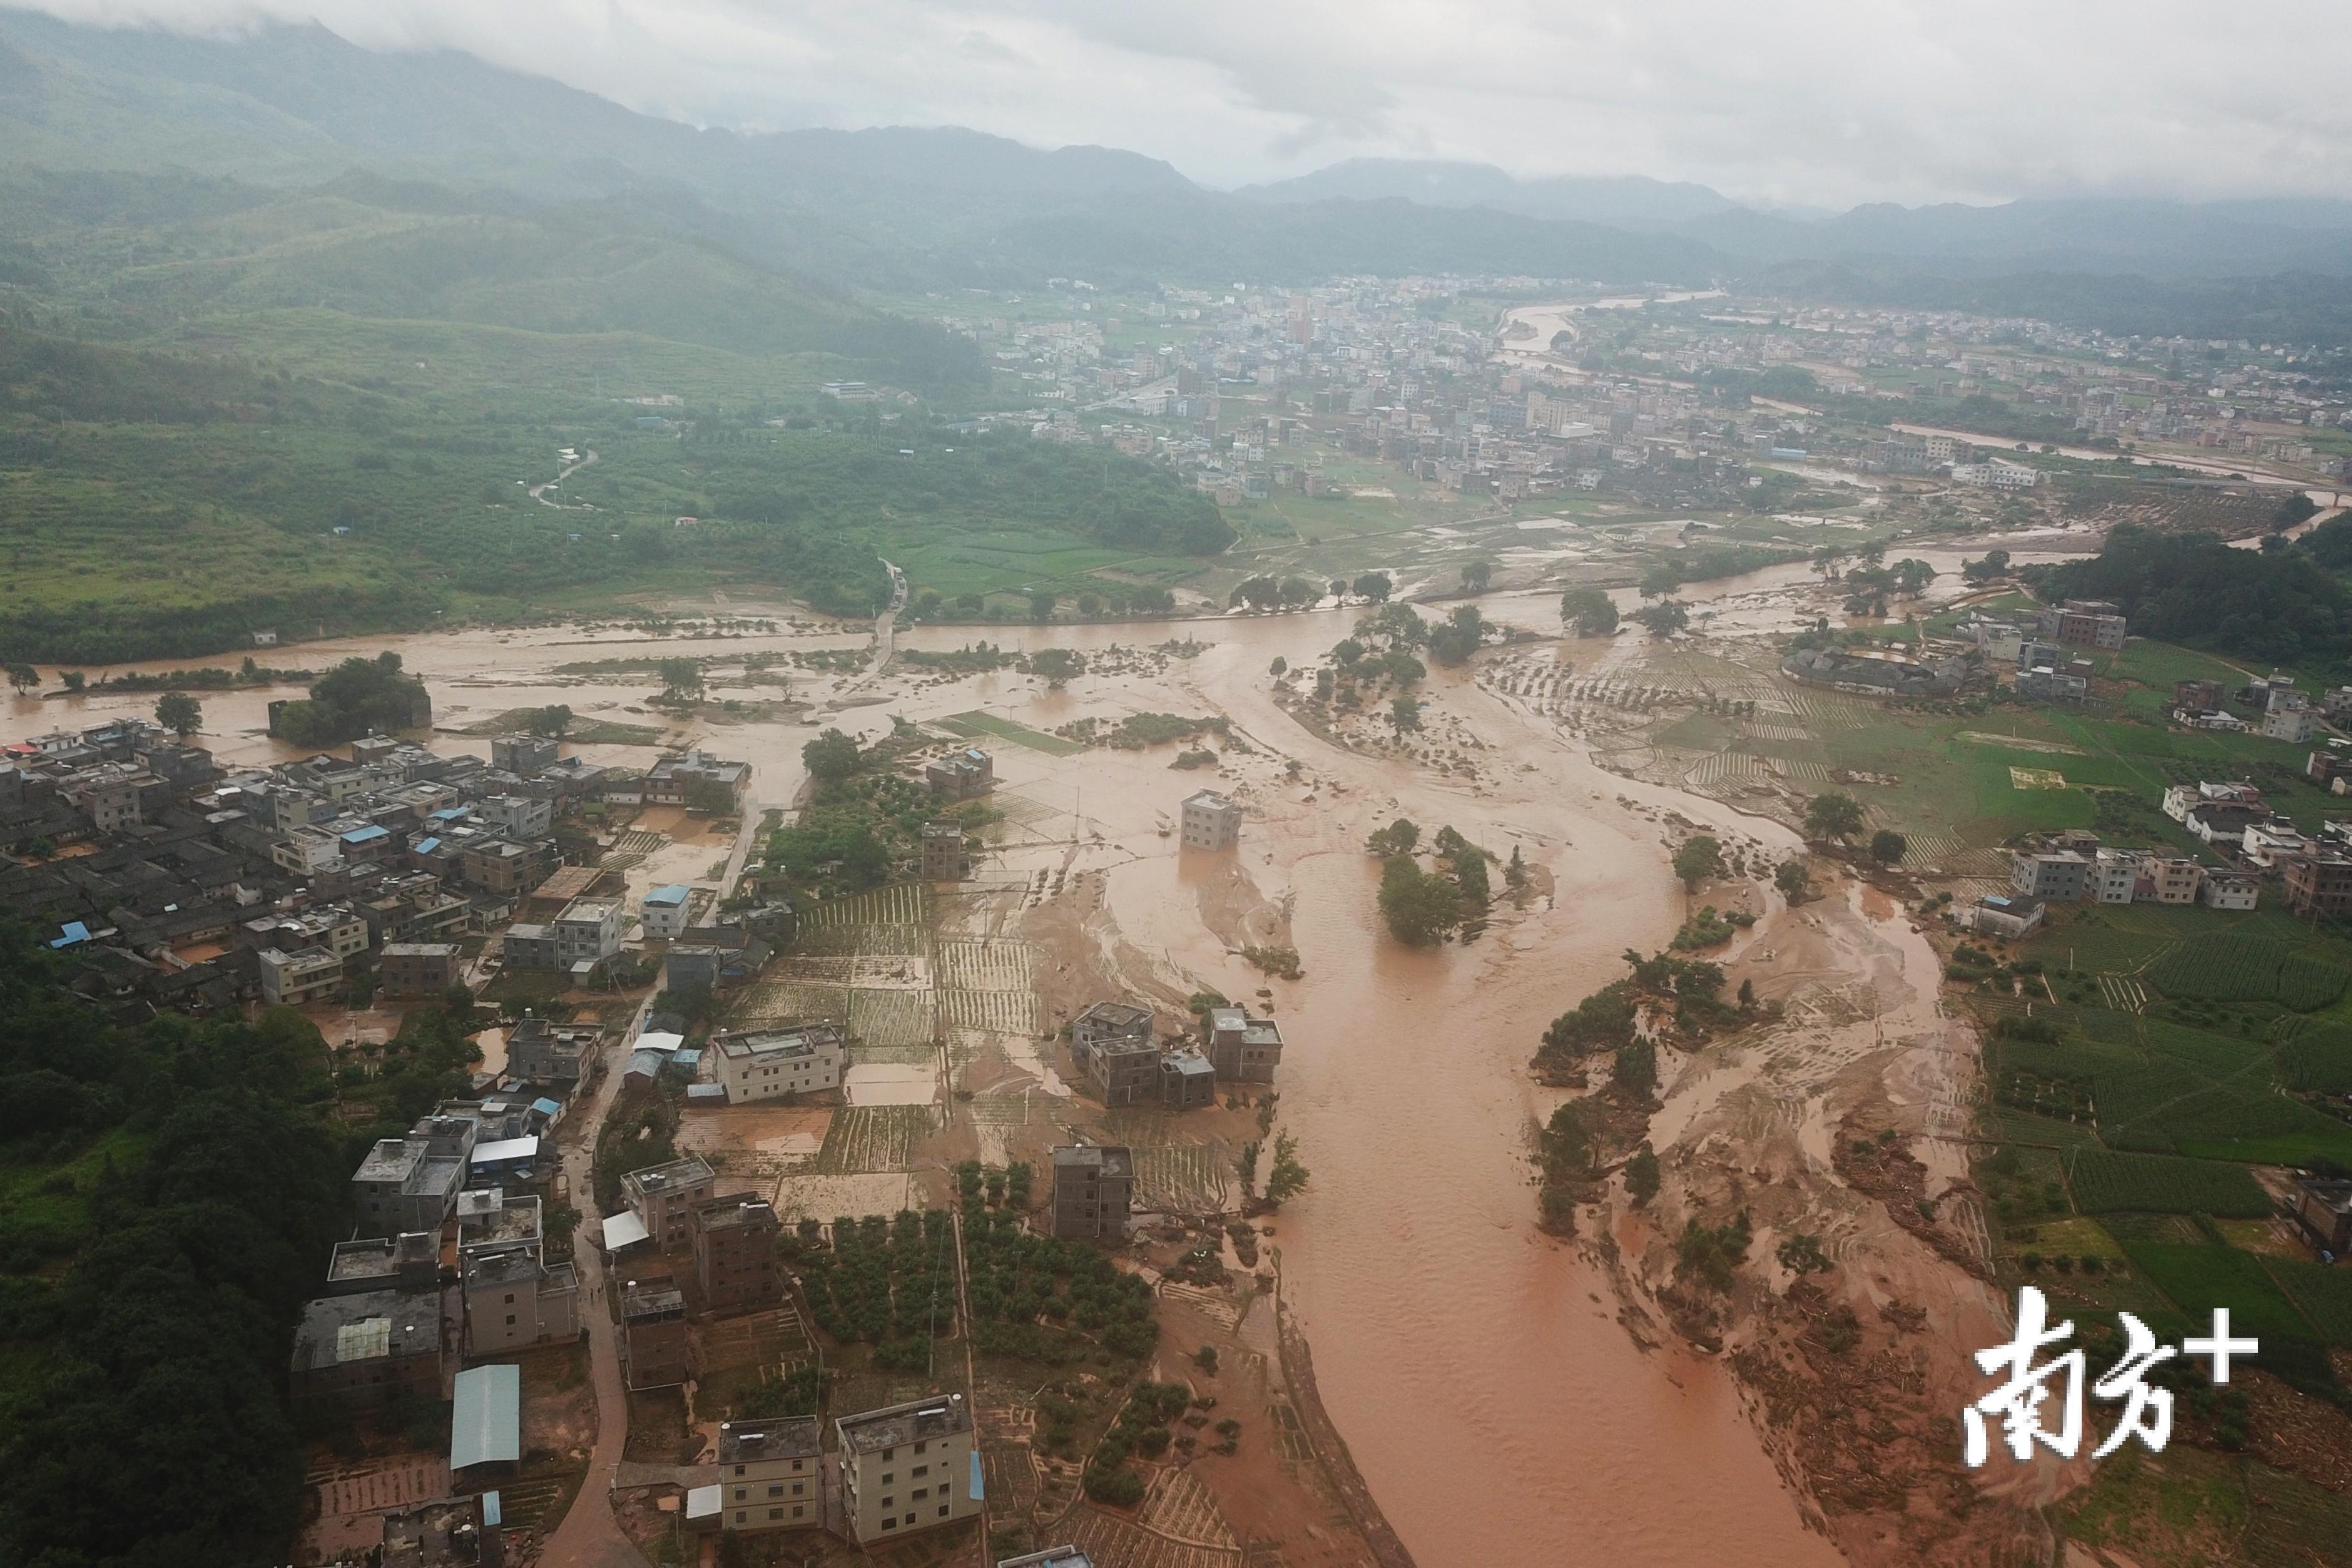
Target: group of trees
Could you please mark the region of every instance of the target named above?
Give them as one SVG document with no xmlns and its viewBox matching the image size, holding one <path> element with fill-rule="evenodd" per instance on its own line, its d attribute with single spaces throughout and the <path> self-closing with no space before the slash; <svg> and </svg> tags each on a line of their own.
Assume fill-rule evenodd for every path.
<svg viewBox="0 0 2352 1568">
<path fill-rule="evenodd" d="M 1433 869 L 1424 870 L 1413 858 L 1421 832 L 1410 819 L 1399 818 L 1369 837 L 1367 849 L 1383 858 L 1382 879 L 1378 898 L 1380 911 L 1392 936 L 1410 945 L 1433 945 L 1485 913 L 1492 898 L 1487 853 L 1449 826 L 1441 827 L 1432 842 Z"/>
<path fill-rule="evenodd" d="M 2352 557 L 2352 530 L 2330 534 L 2336 524 L 2324 525 L 2294 548 L 2273 552 L 2232 549 L 2216 534 L 2175 533 L 2130 523 L 2111 530 L 2098 556 L 2032 569 L 2026 574 L 2037 595 L 2049 602 L 2078 597 L 2113 601 L 2129 617 L 2134 632 L 2167 641 L 2190 643 L 2279 663 L 2315 658 L 2339 665 L 2352 638 L 2352 597 L 2326 563 Z"/>
<path fill-rule="evenodd" d="M 1560 615 L 1564 625 L 1572 627 L 1579 637 L 1606 637 L 1616 631 L 1620 624 L 1619 611 L 1607 593 L 1596 586 L 1569 589 L 1563 595 L 1560 604 Z"/>
<path fill-rule="evenodd" d="M 328 1093 L 323 1042 L 292 1012 L 203 1025 L 170 1015 L 132 1034 L 109 1026 L 65 990 L 38 943 L 11 927 L 0 931 L 0 1104 L 41 1114 L 0 1128 L 12 1164 L 56 1163 L 41 1205 L 0 1222 L 0 1331 L 16 1358 L 9 1416 L 0 1435 L 0 1561 L 56 1565 L 148 1562 L 224 1568 L 286 1560 L 299 1517 L 304 1472 L 298 1433 L 278 1396 L 295 1321 L 345 1223 L 343 1202 L 352 1148 L 318 1112 Z"/>
<path fill-rule="evenodd" d="M 1861 805 L 1845 794 L 1832 792 L 1811 798 L 1804 816 L 1804 828 L 1811 837 L 1845 842 L 1861 834 L 1867 823 Z M 1882 829 L 1873 835 L 1867 847 L 1871 858 L 1889 866 L 1900 862 L 1907 852 L 1907 838 L 1893 829 Z M 1802 868 L 1798 867 L 1795 891 L 1783 880 L 1782 890 L 1790 894 L 1793 902 L 1804 886 Z"/>
<path fill-rule="evenodd" d="M 296 744 L 313 747 L 338 744 L 374 731 L 392 731 L 414 727 L 430 709 L 422 682 L 403 674 L 401 656 L 388 650 L 373 659 L 349 658 L 310 686 L 309 699 L 289 701 L 276 714 L 276 733 Z"/>
</svg>

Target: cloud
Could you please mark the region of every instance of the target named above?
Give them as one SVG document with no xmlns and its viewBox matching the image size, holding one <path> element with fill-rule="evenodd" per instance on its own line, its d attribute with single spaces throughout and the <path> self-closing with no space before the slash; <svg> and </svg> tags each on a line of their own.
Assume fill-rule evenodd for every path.
<svg viewBox="0 0 2352 1568">
<path fill-rule="evenodd" d="M 310 19 L 372 48 L 461 47 L 501 66 L 545 74 L 642 110 L 702 123 L 768 129 L 808 121 L 814 103 L 831 124 L 965 124 L 1042 144 L 1099 142 L 1159 155 L 1209 184 L 1277 177 L 1341 156 L 1440 157 L 1495 163 L 1521 174 L 1641 174 L 1705 182 L 1741 198 L 1803 202 L 1980 200 L 2069 192 L 2211 196 L 2268 193 L 2352 196 L 2352 103 L 2326 66 L 2352 38 L 2352 16 L 2331 0 L 2271 0 L 2215 25 L 2210 6 L 2177 0 L 2050 5 L 2046 0 L 1977 0 L 1960 16 L 1941 0 L 35 0 L 51 15 L 111 25 L 146 24 L 215 33 Z"/>
</svg>

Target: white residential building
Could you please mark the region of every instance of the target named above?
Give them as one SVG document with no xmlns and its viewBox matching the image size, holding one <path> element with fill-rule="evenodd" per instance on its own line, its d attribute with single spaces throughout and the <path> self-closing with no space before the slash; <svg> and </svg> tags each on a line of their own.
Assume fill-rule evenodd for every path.
<svg viewBox="0 0 2352 1568">
<path fill-rule="evenodd" d="M 845 1061 L 845 1037 L 837 1026 L 823 1024 L 714 1036 L 709 1044 L 715 1056 L 717 1081 L 726 1089 L 729 1103 L 736 1104 L 839 1089 Z"/>
<path fill-rule="evenodd" d="M 1181 805 L 1181 841 L 1184 847 L 1223 852 L 1237 846 L 1242 816 L 1241 808 L 1222 794 L 1204 789 L 1185 799 Z"/>
</svg>

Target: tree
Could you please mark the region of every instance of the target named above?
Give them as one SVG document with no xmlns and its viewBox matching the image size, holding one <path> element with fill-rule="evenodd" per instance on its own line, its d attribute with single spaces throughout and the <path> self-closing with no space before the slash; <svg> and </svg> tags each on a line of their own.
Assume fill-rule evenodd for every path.
<svg viewBox="0 0 2352 1568">
<path fill-rule="evenodd" d="M 60 671 L 60 680 L 65 689 L 69 692 L 81 692 L 85 688 L 86 677 L 83 671 Z"/>
<path fill-rule="evenodd" d="M 1392 855 L 1384 865 L 1378 907 L 1393 937 L 1409 945 L 1433 945 L 1459 928 L 1465 915 L 1461 889 L 1449 879 L 1423 872 L 1409 855 Z"/>
<path fill-rule="evenodd" d="M 1892 865 L 1903 860 L 1907 849 L 1907 842 L 1904 835 L 1891 830 L 1880 830 L 1872 838 L 1869 847 L 1871 858 L 1884 865 Z"/>
<path fill-rule="evenodd" d="M 803 750 L 803 761 L 809 773 L 822 784 L 838 783 L 855 774 L 862 764 L 863 753 L 856 740 L 836 728 L 828 728 L 816 738 L 805 743 Z"/>
<path fill-rule="evenodd" d="M 1623 1172 L 1627 1194 L 1635 1206 L 1643 1205 L 1660 1191 L 1661 1178 L 1659 1161 L 1650 1146 L 1644 1142 L 1626 1162 Z"/>
<path fill-rule="evenodd" d="M 1352 637 L 1342 639 L 1334 645 L 1331 650 L 1332 657 L 1342 668 L 1351 668 L 1362 658 L 1366 650 L 1362 643 Z"/>
<path fill-rule="evenodd" d="M 980 593 L 967 592 L 958 595 L 955 602 L 959 612 L 966 615 L 978 614 L 985 606 L 985 597 Z"/>
<path fill-rule="evenodd" d="M 184 692 L 173 691 L 165 693 L 157 700 L 154 710 L 156 721 L 184 741 L 199 731 L 202 726 L 201 706 L 195 699 Z"/>
<path fill-rule="evenodd" d="M 1409 819 L 1399 817 L 1384 828 L 1377 829 L 1369 837 L 1367 846 L 1370 852 L 1383 857 L 1411 854 L 1417 845 L 1419 837 L 1419 826 Z"/>
<path fill-rule="evenodd" d="M 1091 592 L 1079 594 L 1076 602 L 1076 609 L 1081 618 L 1090 620 L 1099 618 L 1104 609 L 1104 602 L 1099 595 Z"/>
<path fill-rule="evenodd" d="M 530 710 L 523 726 L 530 734 L 560 740 L 566 734 L 575 716 L 566 704 L 554 704 Z"/>
<path fill-rule="evenodd" d="M 1841 793 L 1830 793 L 1812 797 L 1806 809 L 1804 823 L 1809 835 L 1817 838 L 1848 839 L 1864 828 L 1864 819 L 1861 805 L 1851 797 Z"/>
<path fill-rule="evenodd" d="M 1447 619 L 1431 631 L 1428 644 L 1431 656 L 1443 665 L 1456 666 L 1467 661 L 1475 652 L 1483 640 L 1487 626 L 1475 605 L 1465 605 L 1457 607 Z"/>
<path fill-rule="evenodd" d="M 1756 1005 L 1756 994 L 1752 979 L 1743 979 L 1737 995 L 1738 1004 L 1742 1011 L 1752 1011 Z"/>
<path fill-rule="evenodd" d="M 1791 859 L 1784 862 L 1776 868 L 1774 875 L 1774 884 L 1791 905 L 1801 902 L 1810 890 L 1809 878 L 1804 865 L 1799 860 Z"/>
<path fill-rule="evenodd" d="M 1083 656 L 1072 650 L 1050 647 L 1031 656 L 1031 668 L 1034 672 L 1045 678 L 1051 688 L 1058 688 L 1085 671 L 1086 664 Z"/>
<path fill-rule="evenodd" d="M 19 693 L 38 687 L 41 679 L 38 670 L 30 664 L 14 663 L 7 666 L 6 674 L 11 686 Z"/>
<path fill-rule="evenodd" d="M 1891 570 L 1897 587 L 1906 596 L 1917 597 L 1938 574 L 1929 563 L 1915 558 L 1906 558 L 1897 562 Z"/>
<path fill-rule="evenodd" d="M 704 689 L 702 668 L 699 659 L 680 657 L 662 658 L 656 662 L 656 672 L 663 683 L 664 700 L 683 700 L 699 698 Z"/>
<path fill-rule="evenodd" d="M 1486 592 L 1491 581 L 1492 564 L 1483 560 L 1470 563 L 1463 568 L 1461 577 L 1463 589 L 1467 593 L 1479 594 Z"/>
<path fill-rule="evenodd" d="M 1638 1037 L 1621 1045 L 1615 1054 L 1612 1083 L 1637 1100 L 1646 1099 L 1655 1088 L 1658 1077 L 1655 1047 L 1651 1041 Z"/>
<path fill-rule="evenodd" d="M 1653 636 L 1664 637 L 1686 628 L 1689 622 L 1688 608 L 1680 602 L 1669 599 L 1636 611 L 1635 617 Z"/>
<path fill-rule="evenodd" d="M 1391 703 L 1391 715 L 1392 725 L 1400 735 L 1409 731 L 1417 731 L 1423 729 L 1420 702 L 1411 696 L 1400 694 Z"/>
<path fill-rule="evenodd" d="M 1490 901 L 1491 892 L 1485 853 L 1473 846 L 1456 852 L 1451 861 L 1456 885 L 1461 890 L 1466 906 L 1473 912 L 1484 911 Z"/>
<path fill-rule="evenodd" d="M 917 595 L 913 607 L 913 617 L 919 619 L 934 619 L 942 613 L 945 602 L 942 595 L 936 589 L 924 589 Z"/>
<path fill-rule="evenodd" d="M 1029 617 L 1033 622 L 1043 623 L 1051 621 L 1058 600 L 1055 592 L 1043 588 L 1031 590 L 1028 595 Z"/>
<path fill-rule="evenodd" d="M 1718 840 L 1708 835 L 1698 835 L 1685 841 L 1676 849 L 1673 863 L 1675 873 L 1684 882 L 1687 891 L 1695 891 L 1701 882 L 1718 873 L 1722 867 L 1721 847 Z"/>
<path fill-rule="evenodd" d="M 1276 1135 L 1273 1162 L 1268 1173 L 1265 1195 L 1270 1205 L 1277 1206 L 1304 1189 L 1310 1180 L 1310 1173 L 1297 1159 L 1296 1140 L 1288 1132 Z"/>
<path fill-rule="evenodd" d="M 1570 589 L 1561 598 L 1560 612 L 1564 625 L 1572 626 L 1580 637 L 1601 637 L 1612 634 L 1620 624 L 1619 611 L 1607 594 L 1597 586 Z"/>
<path fill-rule="evenodd" d="M 1272 659 L 1269 668 L 1270 674 L 1276 679 L 1283 677 L 1287 671 L 1286 658 L 1278 655 Z"/>
<path fill-rule="evenodd" d="M 1255 1190 L 1262 1145 L 1255 1141 L 1243 1144 L 1235 1157 L 1236 1174 L 1245 1195 L 1253 1194 Z"/>
<path fill-rule="evenodd" d="M 1393 589 L 1393 583 L 1386 573 L 1374 571 L 1360 574 L 1352 583 L 1352 591 L 1358 596 L 1374 603 L 1386 603 Z"/>
<path fill-rule="evenodd" d="M 1504 875 L 1507 887 L 1515 891 L 1524 887 L 1528 879 L 1528 873 L 1523 858 L 1520 846 L 1514 844 L 1510 858 L 1506 866 Z"/>
<path fill-rule="evenodd" d="M 1979 583 L 1997 579 L 2007 575 L 2011 560 L 2010 552 L 2004 550 L 1995 549 L 1989 552 L 1978 561 L 1962 563 L 1961 574 L 1964 580 L 1972 583 Z"/>
</svg>

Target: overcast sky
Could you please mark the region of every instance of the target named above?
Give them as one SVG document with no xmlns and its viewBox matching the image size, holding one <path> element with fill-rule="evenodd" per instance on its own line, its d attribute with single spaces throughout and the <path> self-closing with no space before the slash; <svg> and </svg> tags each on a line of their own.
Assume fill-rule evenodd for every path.
<svg viewBox="0 0 2352 1568">
<path fill-rule="evenodd" d="M 1523 175 L 1637 174 L 1706 183 L 1743 200 L 1838 205 L 1863 201 L 1992 200 L 2050 193 L 2352 195 L 2352 98 L 2338 79 L 2352 18 L 2342 0 L 2268 0 L 2220 9 L 2202 0 L 29 0 L 68 19 L 226 30 L 272 19 L 316 19 L 354 42 L 383 47 L 452 47 L 594 91 L 651 114 L 744 128 L 959 123 L 1044 145 L 1097 142 L 1161 156 L 1202 183 L 1227 185 L 1295 174 L 1349 156 L 1437 157 L 1495 163 Z"/>
</svg>

